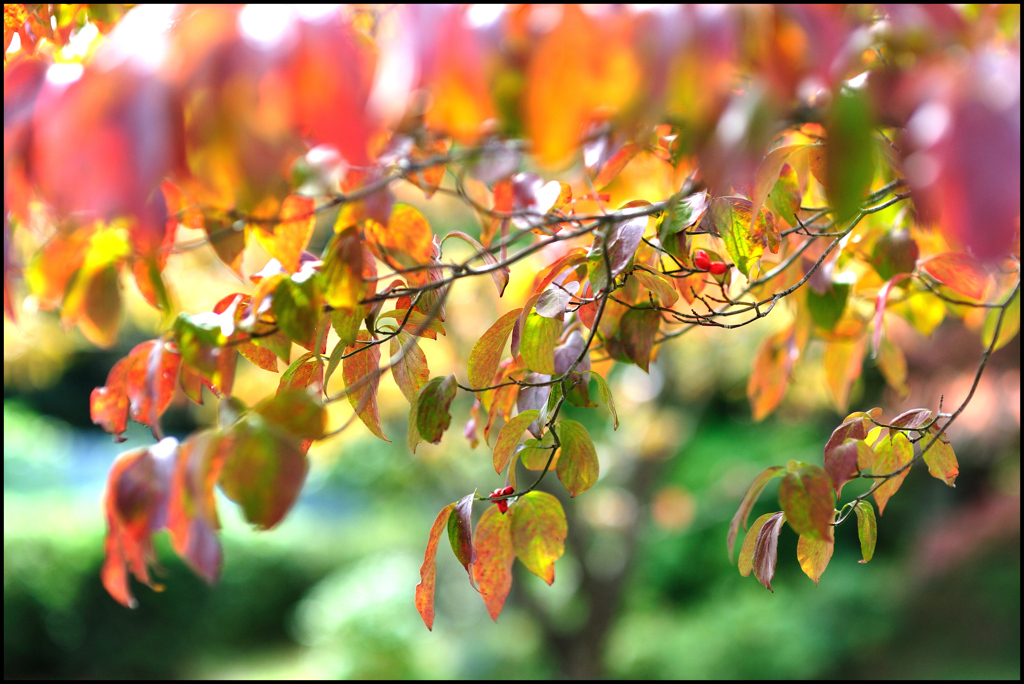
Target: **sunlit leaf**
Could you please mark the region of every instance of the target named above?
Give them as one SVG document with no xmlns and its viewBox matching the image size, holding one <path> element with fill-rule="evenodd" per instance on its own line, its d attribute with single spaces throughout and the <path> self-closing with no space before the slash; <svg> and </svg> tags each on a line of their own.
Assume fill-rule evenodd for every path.
<svg viewBox="0 0 1024 684">
<path fill-rule="evenodd" d="M 730 563 L 732 558 L 734 542 L 741 524 L 746 529 L 748 517 L 760 494 L 769 481 L 786 473 L 783 466 L 773 466 L 766 469 L 759 474 L 748 489 L 739 507 L 731 520 L 727 541 L 727 546 L 729 553 Z M 753 553 L 753 541 L 751 541 L 750 553 Z M 748 573 L 741 573 L 745 575 L 750 573 L 748 567 Z M 751 556 L 747 555 L 748 561 Z"/>
<path fill-rule="evenodd" d="M 595 372 L 591 372 L 591 376 L 597 384 L 599 398 L 612 416 L 613 420 L 613 429 L 617 429 L 619 423 L 610 388 L 604 378 L 599 374 Z"/>
<path fill-rule="evenodd" d="M 581 423 L 562 418 L 556 425 L 561 448 L 556 470 L 558 478 L 573 497 L 593 486 L 597 481 L 599 474 L 599 464 L 596 451 L 589 433 Z"/>
<path fill-rule="evenodd" d="M 550 585 L 554 580 L 554 562 L 564 554 L 564 542 L 567 535 L 567 525 L 564 512 L 560 503 L 555 497 L 545 492 L 534 491 L 521 496 L 509 509 L 508 514 L 511 518 L 511 531 L 512 543 L 515 554 L 528 570 L 542 579 Z"/>
<path fill-rule="evenodd" d="M 539 410 L 533 409 L 519 413 L 505 424 L 499 432 L 493 454 L 493 464 L 496 472 L 500 474 L 508 465 L 512 458 L 513 453 L 527 427 L 539 417 Z"/>
<path fill-rule="evenodd" d="M 366 222 L 365 234 L 371 245 L 378 249 L 384 261 L 391 263 L 395 269 L 407 269 L 430 264 L 434 256 L 433 232 L 425 217 L 415 208 L 410 205 L 399 203 L 393 206 L 386 227 L 375 221 Z"/>
<path fill-rule="evenodd" d="M 986 316 L 982 329 L 981 339 L 983 347 L 987 349 L 992 346 L 993 350 L 998 350 L 1014 339 L 1019 331 L 1020 327 L 1020 294 L 1018 290 L 1006 308 L 1000 325 L 1000 309 L 991 309 Z M 999 324 L 998 336 L 996 336 L 996 325 Z"/>
<path fill-rule="evenodd" d="M 456 394 L 458 388 L 453 374 L 443 378 L 439 377 L 432 379 L 424 385 L 418 396 L 417 405 L 416 422 L 419 433 L 424 440 L 435 444 L 439 443 L 444 433 L 449 427 L 451 420 L 449 409 L 450 405 Z"/>
<path fill-rule="evenodd" d="M 311 352 L 307 352 L 295 360 L 283 374 L 279 383 L 279 389 L 314 387 L 318 393 L 323 390 L 324 383 L 324 367 L 322 359 Z"/>
<path fill-rule="evenodd" d="M 649 221 L 648 216 L 639 216 L 614 224 L 608 229 L 607 238 L 602 234 L 598 235 L 587 255 L 589 276 L 592 289 L 596 292 L 603 290 L 609 282 L 624 271 L 632 259 L 641 243 Z M 609 278 L 609 265 L 611 269 L 611 278 Z"/>
<path fill-rule="evenodd" d="M 412 336 L 399 331 L 396 336 L 391 338 L 390 345 L 390 352 L 392 360 L 392 375 L 403 394 L 410 403 L 414 403 L 420 391 L 429 378 L 429 371 L 425 354 Z M 396 357 L 405 349 L 403 356 L 396 361 Z"/>
<path fill-rule="evenodd" d="M 843 316 L 847 303 L 851 287 L 849 283 L 830 282 L 826 290 L 820 293 L 811 288 L 806 288 L 806 299 L 807 307 L 816 325 L 825 331 L 832 331 Z"/>
<path fill-rule="evenodd" d="M 637 154 L 643 150 L 643 146 L 636 143 L 627 143 L 620 148 L 616 153 L 609 158 L 601 168 L 594 180 L 594 187 L 600 190 L 612 182 L 619 174 L 622 170 Z"/>
<path fill-rule="evenodd" d="M 477 525 L 474 536 L 474 543 L 478 558 L 473 566 L 474 577 L 490 616 L 496 621 L 503 607 L 512 585 L 512 568 L 515 558 L 511 534 L 511 517 L 500 512 L 496 506 L 490 506 L 482 515 Z"/>
<path fill-rule="evenodd" d="M 747 386 L 747 395 L 751 405 L 753 419 L 758 422 L 771 414 L 781 403 L 787 390 L 798 351 L 793 334 L 793 329 L 789 328 L 770 335 L 763 340 L 755 356 L 751 373 Z"/>
<path fill-rule="evenodd" d="M 848 404 L 850 388 L 861 373 L 866 344 L 866 334 L 852 340 L 834 340 L 827 343 L 824 356 L 824 363 L 826 386 L 835 408 L 840 412 L 845 412 Z"/>
<path fill-rule="evenodd" d="M 913 455 L 913 446 L 905 434 L 900 431 L 888 437 L 884 436 L 872 446 L 877 454 L 872 470 L 874 475 L 886 475 L 896 472 L 911 462 Z M 911 469 L 907 468 L 898 474 L 885 480 L 874 492 L 874 496 L 878 505 L 879 514 L 883 514 L 887 503 L 900 487 Z"/>
<path fill-rule="evenodd" d="M 855 509 L 857 520 L 858 535 L 860 543 L 862 555 L 862 559 L 859 563 L 866 563 L 870 561 L 873 556 L 877 539 L 877 525 L 874 513 L 874 509 L 868 500 L 861 500 L 856 504 Z"/>
<path fill-rule="evenodd" d="M 490 385 L 497 370 L 505 345 L 520 314 L 523 309 L 513 309 L 502 316 L 486 331 L 476 343 L 470 353 L 468 363 L 468 373 L 470 386 L 474 388 L 482 388 Z"/>
<path fill-rule="evenodd" d="M 258 242 L 273 258 L 277 259 L 288 274 L 299 271 L 300 257 L 308 244 L 315 224 L 315 201 L 311 198 L 292 194 L 282 202 L 276 220 L 259 222 L 254 224 L 252 231 Z"/>
<path fill-rule="evenodd" d="M 831 540 L 835 498 L 832 485 L 826 472 L 820 466 L 804 465 L 796 469 L 786 473 L 779 488 L 779 501 L 792 528 L 799 534 L 825 540 Z"/>
<path fill-rule="evenodd" d="M 472 531 L 472 508 L 476 493 L 472 493 L 457 501 L 454 509 L 448 520 L 447 529 L 451 547 L 456 557 L 467 571 L 471 584 L 474 582 L 474 575 L 473 566 L 477 558 L 477 553 L 473 544 Z"/>
<path fill-rule="evenodd" d="M 452 503 L 443 508 L 436 518 L 431 528 L 429 535 L 423 563 L 420 569 L 421 580 L 415 588 L 415 605 L 428 629 L 432 630 L 435 613 L 434 608 L 434 599 L 436 576 L 436 557 L 437 547 L 442 534 L 446 531 L 450 515 L 455 508 L 456 503 Z"/>
<path fill-rule="evenodd" d="M 920 263 L 920 269 L 936 280 L 959 294 L 973 300 L 980 301 L 984 296 L 989 286 L 990 278 L 978 261 L 969 255 L 961 252 L 946 252 L 927 259 Z"/>
<path fill-rule="evenodd" d="M 751 196 L 751 215 L 755 210 L 759 213 L 769 196 L 774 192 L 791 156 L 796 152 L 807 150 L 807 145 L 803 144 L 781 146 L 771 151 L 760 163 L 755 174 L 754 185 Z M 797 195 L 795 208 L 788 196 L 788 188 L 782 190 L 776 198 L 776 204 L 782 204 L 788 212 L 782 216 L 789 224 L 794 225 L 792 218 L 799 207 L 799 191 Z M 784 177 L 795 186 L 795 172 L 789 167 L 790 175 Z M 753 227 L 748 225 L 748 229 Z"/>
<path fill-rule="evenodd" d="M 215 430 L 206 430 L 194 435 L 181 444 L 179 455 L 173 476 L 168 511 L 168 528 L 174 549 L 198 575 L 211 585 L 219 578 L 223 562 L 223 553 L 216 533 L 220 526 L 214 490 L 223 462 L 224 453 L 220 448 L 221 437 Z"/>
<path fill-rule="evenodd" d="M 273 294 L 272 309 L 281 330 L 292 340 L 298 342 L 309 341 L 315 338 L 323 316 L 323 300 L 317 278 L 307 276 L 303 273 L 281 280 Z"/>
<path fill-rule="evenodd" d="M 741 197 L 718 197 L 713 200 L 711 207 L 711 215 L 714 228 L 723 239 L 728 253 L 737 267 L 744 276 L 750 276 L 752 267 L 758 262 L 766 249 L 776 253 L 779 249 L 781 237 L 775 222 L 774 215 L 762 208 L 755 221 L 751 222 L 752 208 L 751 201 Z"/>
<path fill-rule="evenodd" d="M 323 296 L 325 302 L 333 308 L 350 310 L 358 307 L 366 289 L 363 274 L 364 267 L 363 263 L 364 253 L 361 235 L 356 227 L 349 227 L 334 236 L 326 249 L 322 268 Z"/>
<path fill-rule="evenodd" d="M 807 576 L 817 584 L 821 575 L 826 568 L 832 556 L 834 548 L 834 541 L 815 538 L 807 535 L 801 535 L 798 540 L 797 551 L 797 557 L 801 568 Z"/>
<path fill-rule="evenodd" d="M 440 241 L 443 249 L 444 242 L 453 237 L 458 238 L 464 241 L 476 250 L 476 255 L 483 260 L 487 267 L 498 291 L 499 298 L 503 295 L 504 291 L 508 284 L 510 271 L 508 266 L 503 266 L 499 268 L 494 267 L 499 263 L 496 257 L 479 242 L 470 236 L 460 231 L 451 231 Z"/>
<path fill-rule="evenodd" d="M 364 330 L 358 333 L 357 343 L 344 349 L 346 355 L 342 362 L 342 375 L 348 391 L 348 399 L 362 421 L 373 434 L 385 441 L 390 441 L 382 431 L 377 403 L 377 397 L 380 374 L 379 368 L 380 348 L 378 344 L 368 344 L 371 340 L 370 334 Z"/>
<path fill-rule="evenodd" d="M 923 459 L 928 468 L 929 474 L 936 478 L 941 480 L 951 487 L 955 486 L 954 483 L 959 471 L 958 463 L 952 447 L 944 438 L 944 432 L 923 455 Z"/>
<path fill-rule="evenodd" d="M 534 311 L 526 316 L 520 347 L 520 353 L 530 369 L 536 372 L 550 375 L 555 374 L 554 359 L 554 350 L 562 330 L 562 320 L 543 317 Z"/>
</svg>

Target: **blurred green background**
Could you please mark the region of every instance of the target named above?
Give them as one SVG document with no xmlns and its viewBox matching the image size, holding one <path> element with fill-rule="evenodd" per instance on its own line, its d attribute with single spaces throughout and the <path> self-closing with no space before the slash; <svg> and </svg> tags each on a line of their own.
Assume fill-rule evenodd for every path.
<svg viewBox="0 0 1024 684">
<path fill-rule="evenodd" d="M 783 410 L 761 424 L 752 423 L 744 394 L 746 368 L 760 332 L 729 336 L 693 335 L 665 350 L 649 374 L 618 367 L 611 376 L 622 425 L 616 433 L 603 409 L 567 411 L 593 433 L 603 467 L 600 485 L 570 503 L 553 477 L 544 484 L 565 503 L 571 534 L 551 588 L 516 565 L 513 593 L 495 625 L 452 555 L 443 547 L 438 554 L 437 617 L 433 632 L 426 631 L 412 603 L 429 526 L 439 509 L 472 489 L 499 486 L 483 445 L 473 452 L 453 429 L 440 448 L 406 451 L 402 413 L 387 418 L 392 445 L 375 440 L 357 423 L 343 441 L 319 447 L 299 503 L 277 530 L 257 534 L 221 498 L 225 567 L 220 585 L 208 588 L 175 557 L 164 532 L 155 536 L 165 589 L 159 593 L 134 583 L 139 609 L 125 610 L 106 594 L 99 581 L 104 530 L 99 501 L 108 468 L 119 451 L 153 442 L 147 429 L 133 424 L 123 446 L 89 424 L 88 395 L 118 358 L 146 336 L 128 331 L 117 350 L 96 353 L 79 344 L 47 351 L 45 330 L 12 331 L 5 323 L 5 337 L 21 343 L 21 350 L 5 343 L 4 452 L 4 666 L 6 678 L 402 678 L 606 677 L 621 678 L 1020 678 L 1019 342 L 997 353 L 976 402 L 952 437 L 962 468 L 954 490 L 915 468 L 879 522 L 879 544 L 873 561 L 861 565 L 854 525 L 839 527 L 835 555 L 817 587 L 801 572 L 795 559 L 796 537 L 787 527 L 781 538 L 774 595 L 730 565 L 724 548 L 728 523 L 752 477 L 764 467 L 794 459 L 820 463 L 823 444 L 842 417 L 820 407 L 821 382 L 799 371 Z M 935 401 L 936 376 L 959 388 L 979 357 L 952 323 L 909 350 L 913 396 L 904 403 L 890 396 L 870 360 L 854 391 L 853 408 L 885 405 L 887 412 Z M 165 417 L 167 431 L 183 437 L 202 418 L 182 403 Z M 777 509 L 776 485 L 769 485 L 753 515 Z M 468 418 L 468 397 L 458 397 L 455 420 Z"/>
</svg>

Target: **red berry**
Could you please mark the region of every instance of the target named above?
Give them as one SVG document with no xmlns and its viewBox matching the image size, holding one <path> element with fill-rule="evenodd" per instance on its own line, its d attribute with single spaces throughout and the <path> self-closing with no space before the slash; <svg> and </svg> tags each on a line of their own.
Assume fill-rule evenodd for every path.
<svg viewBox="0 0 1024 684">
<path fill-rule="evenodd" d="M 709 268 L 710 272 L 714 275 L 720 275 L 724 274 L 728 270 L 728 266 L 723 262 L 719 261 L 714 261 L 716 262 L 711 263 Z"/>
<path fill-rule="evenodd" d="M 694 254 L 693 259 L 693 263 L 698 270 L 707 271 L 711 265 L 710 259 L 704 250 L 697 250 Z"/>
<path fill-rule="evenodd" d="M 498 510 L 503 514 L 508 510 L 508 500 L 500 500 L 496 502 Z"/>
<path fill-rule="evenodd" d="M 501 496 L 505 493 L 504 492 L 502 488 L 497 488 L 491 492 L 490 497 L 496 497 Z"/>
<path fill-rule="evenodd" d="M 509 495 L 513 494 L 515 490 L 512 486 L 506 486 L 501 492 L 502 495 Z"/>
</svg>

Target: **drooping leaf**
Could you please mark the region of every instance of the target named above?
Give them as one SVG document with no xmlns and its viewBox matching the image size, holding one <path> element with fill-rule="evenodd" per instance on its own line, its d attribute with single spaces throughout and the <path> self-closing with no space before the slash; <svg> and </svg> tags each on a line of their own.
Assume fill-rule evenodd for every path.
<svg viewBox="0 0 1024 684">
<path fill-rule="evenodd" d="M 621 319 L 620 326 L 622 346 L 627 356 L 646 372 L 649 372 L 650 357 L 661 320 L 661 315 L 659 311 L 649 308 L 631 308 L 624 313 Z"/>
<path fill-rule="evenodd" d="M 832 331 L 843 316 L 848 300 L 851 287 L 849 283 L 830 282 L 825 290 L 819 293 L 812 288 L 806 288 L 806 299 L 807 307 L 815 324 L 824 331 Z"/>
<path fill-rule="evenodd" d="M 471 584 L 474 582 L 474 573 L 473 566 L 477 558 L 477 553 L 474 546 L 472 535 L 472 508 L 476 493 L 472 493 L 462 498 L 456 503 L 453 511 L 448 520 L 447 529 L 450 545 L 456 557 L 467 571 Z"/>
<path fill-rule="evenodd" d="M 392 360 L 392 375 L 403 394 L 410 403 L 414 403 L 420 391 L 429 378 L 429 371 L 425 354 L 411 335 L 399 331 L 390 341 L 390 352 Z M 401 353 L 402 349 L 406 349 L 404 355 L 396 361 L 397 355 Z"/>
<path fill-rule="evenodd" d="M 603 165 L 594 180 L 594 187 L 599 190 L 611 183 L 619 174 L 622 170 L 637 154 L 643 150 L 643 146 L 636 143 L 627 143 L 620 148 Z"/>
<path fill-rule="evenodd" d="M 155 434 L 159 434 L 158 419 L 167 409 L 174 395 L 181 358 L 176 349 L 169 348 L 164 339 L 142 342 L 110 370 L 105 386 L 93 389 L 90 399 L 90 410 L 92 421 L 114 435 L 115 441 L 123 441 L 121 434 L 125 431 L 128 415 L 137 422 L 152 426 Z"/>
<path fill-rule="evenodd" d="M 500 474 L 508 465 L 512 458 L 513 453 L 527 427 L 539 417 L 539 410 L 533 409 L 519 413 L 505 424 L 499 432 L 493 454 L 493 464 L 496 472 Z"/>
<path fill-rule="evenodd" d="M 897 471 L 909 463 L 913 457 L 913 446 L 905 434 L 900 431 L 887 437 L 883 437 L 873 445 L 876 456 L 872 471 L 876 475 L 886 475 Z M 898 475 L 888 478 L 874 491 L 874 495 L 880 515 L 884 513 L 884 509 L 891 496 L 896 493 L 909 472 L 909 467 Z"/>
<path fill-rule="evenodd" d="M 311 352 L 307 352 L 295 360 L 283 374 L 279 383 L 279 393 L 282 389 L 291 388 L 302 388 L 313 387 L 317 392 L 321 392 L 324 386 L 324 367 L 322 359 Z"/>
<path fill-rule="evenodd" d="M 762 528 L 768 520 L 781 513 L 778 512 L 774 513 L 766 513 L 756 519 L 746 534 L 739 553 L 738 560 L 738 569 L 741 576 L 745 577 L 749 576 L 752 570 L 754 553 L 756 541 Z"/>
<path fill-rule="evenodd" d="M 731 521 L 727 539 L 727 545 L 730 561 L 732 563 L 733 548 L 735 539 L 741 523 L 746 530 L 749 514 L 764 488 L 770 480 L 785 474 L 785 468 L 781 466 L 773 466 L 764 470 L 756 477 L 746 493 Z M 753 553 L 753 540 L 749 551 Z M 749 572 L 749 568 L 747 573 L 743 573 L 745 577 Z"/>
<path fill-rule="evenodd" d="M 509 509 L 508 514 L 511 518 L 511 531 L 512 543 L 515 554 L 528 570 L 542 579 L 550 585 L 554 580 L 554 562 L 564 554 L 564 542 L 567 535 L 567 524 L 561 504 L 553 495 L 539 491 L 534 491 L 521 496 Z"/>
<path fill-rule="evenodd" d="M 180 450 L 171 485 L 167 525 L 174 550 L 201 577 L 209 584 L 216 582 L 220 574 L 223 561 L 223 553 L 216 533 L 220 526 L 214 490 L 223 462 L 224 451 L 220 449 L 220 435 L 214 430 L 205 430 L 192 436 L 181 444 Z"/>
<path fill-rule="evenodd" d="M 822 574 L 826 568 L 832 556 L 834 548 L 834 541 L 820 539 L 806 535 L 801 535 L 798 540 L 797 551 L 797 556 L 801 569 L 817 584 Z"/>
<path fill-rule="evenodd" d="M 991 309 L 988 313 L 983 324 L 981 338 L 983 347 L 987 349 L 995 340 L 993 351 L 1000 349 L 1015 338 L 1020 328 L 1020 294 L 1018 290 L 1006 308 L 996 337 L 996 327 L 1000 317 L 1001 309 Z"/>
<path fill-rule="evenodd" d="M 861 90 L 843 88 L 834 95 L 828 118 L 825 125 L 828 137 L 825 153 L 825 191 L 838 222 L 843 222 L 855 215 L 866 196 L 874 175 L 873 145 L 872 132 L 874 125 L 865 93 Z"/>
<path fill-rule="evenodd" d="M 474 577 L 490 616 L 496 621 L 503 607 L 512 585 L 512 568 L 515 558 L 511 533 L 511 516 L 501 513 L 496 506 L 489 506 L 481 517 L 477 525 L 474 536 L 474 543 L 478 558 L 473 566 Z"/>
<path fill-rule="evenodd" d="M 324 301 L 334 309 L 343 309 L 350 310 L 359 306 L 366 289 L 363 277 L 364 260 L 363 240 L 357 228 L 353 226 L 343 230 L 332 238 L 326 249 L 322 269 L 323 295 Z"/>
<path fill-rule="evenodd" d="M 599 398 L 612 416 L 613 420 L 613 429 L 617 430 L 619 423 L 610 388 L 604 378 L 599 374 L 595 372 L 591 372 L 591 376 L 597 384 Z"/>
<path fill-rule="evenodd" d="M 959 472 L 958 462 L 951 445 L 945 440 L 943 434 L 934 442 L 928 450 L 924 452 L 923 459 L 928 468 L 929 474 L 936 478 L 941 480 L 951 487 L 955 486 L 954 482 Z M 928 442 L 922 442 L 922 447 Z"/>
<path fill-rule="evenodd" d="M 152 587 L 148 566 L 157 562 L 150 535 L 166 525 L 168 500 L 171 478 L 178 455 L 178 441 L 173 438 L 166 438 L 154 446 L 122 453 L 115 461 L 111 468 L 103 498 L 104 511 L 108 526 L 105 548 L 105 559 L 101 573 L 104 586 L 114 599 L 127 607 L 136 607 L 136 602 L 128 584 L 128 570 L 140 581 Z"/>
<path fill-rule="evenodd" d="M 362 421 L 373 434 L 385 441 L 390 441 L 382 430 L 377 402 L 380 374 L 379 368 L 380 352 L 379 345 L 360 344 L 372 341 L 370 335 L 367 331 L 360 331 L 357 338 L 357 343 L 346 348 L 345 357 L 342 361 L 342 374 L 347 388 L 355 388 L 349 390 L 347 397 Z"/>
<path fill-rule="evenodd" d="M 753 574 L 764 587 L 773 592 L 770 583 L 775 571 L 777 560 L 777 549 L 778 539 L 783 524 L 786 520 L 786 513 L 778 512 L 768 518 L 758 532 L 754 546 L 751 564 Z"/>
<path fill-rule="evenodd" d="M 877 539 L 877 525 L 873 506 L 866 499 L 858 502 L 855 507 L 857 522 L 858 535 L 862 553 L 862 560 L 858 561 L 860 563 L 866 563 L 870 561 L 873 556 Z"/>
<path fill-rule="evenodd" d="M 614 224 L 608 228 L 607 235 L 599 234 L 588 253 L 588 270 L 591 286 L 594 292 L 600 292 L 617 276 L 624 271 L 639 247 L 649 221 L 648 216 L 639 216 Z M 612 271 L 609 276 L 609 265 Z"/>
<path fill-rule="evenodd" d="M 303 440 L 300 446 L 304 453 L 308 448 L 306 441 L 320 439 L 326 433 L 327 415 L 320 392 L 310 388 L 298 385 L 291 387 L 282 387 L 274 394 L 253 407 L 252 414 L 259 417 L 276 429 Z"/>
<path fill-rule="evenodd" d="M 932 411 L 922 408 L 906 410 L 891 420 L 890 425 L 901 428 L 914 429 L 921 427 L 928 423 L 932 417 Z"/>
<path fill-rule="evenodd" d="M 790 381 L 798 350 L 793 334 L 793 328 L 791 327 L 766 337 L 759 347 L 754 359 L 753 366 L 747 387 L 747 395 L 751 405 L 753 419 L 758 422 L 771 414 L 783 400 Z"/>
<path fill-rule="evenodd" d="M 470 353 L 468 363 L 468 374 L 470 386 L 476 388 L 482 388 L 490 385 L 497 370 L 505 345 L 522 309 L 513 309 L 502 316 L 486 331 L 476 343 Z"/>
<path fill-rule="evenodd" d="M 907 383 L 907 362 L 902 350 L 890 338 L 883 338 L 878 352 L 877 365 L 888 386 L 892 389 L 902 398 L 909 396 L 910 389 Z"/>
<path fill-rule="evenodd" d="M 778 179 L 768 196 L 765 205 L 781 219 L 791 226 L 798 226 L 798 213 L 803 195 L 797 173 L 789 164 L 784 164 Z"/>
<path fill-rule="evenodd" d="M 308 467 L 305 451 L 300 447 L 300 438 L 282 430 L 253 411 L 225 432 L 219 448 L 224 450 L 224 461 L 218 482 L 227 497 L 240 505 L 247 520 L 261 529 L 269 529 L 279 523 L 295 502 L 304 482 Z"/>
<path fill-rule="evenodd" d="M 589 433 L 581 423 L 562 418 L 556 425 L 561 448 L 556 470 L 558 478 L 573 497 L 593 486 L 597 481 L 599 474 L 599 464 L 595 448 Z"/>
<path fill-rule="evenodd" d="M 242 276 L 241 266 L 247 241 L 247 233 L 242 222 L 235 223 L 229 219 L 212 215 L 204 216 L 203 228 L 206 234 L 207 239 L 218 259 L 237 275 Z"/>
<path fill-rule="evenodd" d="M 538 296 L 535 309 L 536 313 L 542 317 L 561 320 L 571 298 L 571 294 L 568 291 L 560 287 L 550 286 Z"/>
<path fill-rule="evenodd" d="M 173 329 L 183 363 L 195 370 L 201 378 L 223 394 L 229 393 L 233 379 L 234 365 L 236 353 L 234 349 L 225 347 L 226 337 L 223 333 L 221 315 L 203 313 L 192 316 L 183 313 L 178 316 Z"/>
<path fill-rule="evenodd" d="M 424 440 L 435 444 L 439 443 L 444 433 L 449 427 L 451 420 L 449 409 L 450 405 L 456 394 L 458 388 L 453 374 L 444 378 L 438 377 L 427 382 L 420 391 L 417 402 L 416 424 L 420 435 Z"/>
<path fill-rule="evenodd" d="M 554 350 L 562 330 L 562 320 L 546 318 L 532 311 L 526 318 L 520 345 L 520 352 L 528 367 L 535 372 L 550 375 L 555 374 L 554 361 Z"/>
<path fill-rule="evenodd" d="M 802 144 L 796 144 L 779 147 L 771 151 L 760 163 L 755 174 L 754 185 L 751 196 L 751 216 L 755 210 L 758 214 L 766 201 L 777 186 L 784 168 L 792 155 L 799 151 L 806 151 L 808 145 Z M 789 214 L 794 214 L 799 205 L 799 197 L 796 198 L 796 208 L 785 201 Z M 793 225 L 789 215 L 782 217 Z M 795 183 L 795 174 L 790 166 L 790 172 Z M 748 230 L 754 227 L 748 224 Z"/>
<path fill-rule="evenodd" d="M 415 605 L 429 631 L 432 629 L 435 614 L 434 607 L 434 598 L 436 578 L 436 557 L 437 547 L 441 536 L 446 530 L 450 515 L 455 508 L 456 503 L 451 503 L 440 511 L 431 528 L 429 535 L 423 563 L 420 569 L 421 580 L 415 588 Z"/>
<path fill-rule="evenodd" d="M 803 465 L 786 473 L 779 488 L 779 501 L 792 528 L 800 535 L 805 535 L 824 540 L 832 540 L 832 523 L 834 519 L 834 492 L 828 475 L 822 468 L 812 465 Z"/>
<path fill-rule="evenodd" d="M 845 412 L 847 408 L 850 390 L 855 380 L 860 376 L 866 344 L 866 335 L 862 335 L 852 340 L 834 340 L 827 343 L 825 348 L 824 361 L 826 387 L 837 411 Z"/>
</svg>

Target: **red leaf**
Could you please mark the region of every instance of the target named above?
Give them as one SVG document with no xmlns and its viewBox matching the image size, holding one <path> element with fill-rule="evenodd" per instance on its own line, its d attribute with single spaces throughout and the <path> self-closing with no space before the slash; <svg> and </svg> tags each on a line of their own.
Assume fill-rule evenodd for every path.
<svg viewBox="0 0 1024 684">
<path fill-rule="evenodd" d="M 453 503 L 442 509 L 436 518 L 430 531 L 423 564 L 420 569 L 421 582 L 415 587 L 415 605 L 426 626 L 431 631 L 435 615 L 434 608 L 434 599 L 436 576 L 436 567 L 435 563 L 437 548 L 441 535 L 446 529 L 450 515 L 457 504 Z"/>
<path fill-rule="evenodd" d="M 223 463 L 224 450 L 219 449 L 220 437 L 216 432 L 208 430 L 193 435 L 182 444 L 171 485 L 171 493 L 168 510 L 168 527 L 174 549 L 198 575 L 211 584 L 217 581 L 221 571 L 223 560 L 222 549 L 215 533 L 220 527 L 214 491 Z"/>
<path fill-rule="evenodd" d="M 474 541 L 478 559 L 473 567 L 475 579 L 489 614 L 496 622 L 512 586 L 512 568 L 515 558 L 511 534 L 511 516 L 501 514 L 496 506 L 489 506 L 478 522 L 475 532 Z"/>
<path fill-rule="evenodd" d="M 775 571 L 777 560 L 777 547 L 779 535 L 787 515 L 783 512 L 773 514 L 769 517 L 759 531 L 754 545 L 752 561 L 752 569 L 755 576 L 769 591 L 773 591 L 770 583 Z"/>
<path fill-rule="evenodd" d="M 362 421 L 373 434 L 385 441 L 390 441 L 383 432 L 381 428 L 377 401 L 380 373 L 379 369 L 380 349 L 376 344 L 369 346 L 358 343 L 345 348 L 346 357 L 342 360 L 342 374 L 347 388 L 356 387 L 348 393 L 349 401 Z M 361 330 L 358 335 L 358 340 L 363 343 L 370 341 L 370 333 Z"/>
<path fill-rule="evenodd" d="M 93 422 L 114 435 L 116 441 L 124 441 L 120 435 L 125 431 L 129 412 L 132 419 L 145 425 L 152 425 L 155 434 L 159 433 L 158 419 L 166 410 L 172 400 L 179 371 L 181 357 L 176 350 L 167 349 L 167 343 L 161 339 L 141 343 L 111 369 L 105 386 L 94 389 L 91 395 L 90 410 Z"/>
<path fill-rule="evenodd" d="M 834 492 L 828 476 L 821 467 L 810 465 L 805 465 L 787 473 L 784 477 L 779 489 L 779 501 L 791 526 L 798 534 L 807 535 L 826 540 L 832 540 L 832 523 L 834 519 Z"/>
<path fill-rule="evenodd" d="M 166 526 L 168 497 L 170 490 L 170 481 L 178 451 L 177 439 L 167 438 L 147 449 L 140 449 L 121 454 L 112 465 L 103 499 L 108 528 L 105 544 L 105 559 L 101 574 L 104 586 L 113 598 L 127 607 L 136 607 L 136 602 L 128 585 L 127 574 L 128 569 L 141 582 L 153 586 L 149 576 L 148 566 L 157 562 L 151 540 L 152 533 Z"/>
<path fill-rule="evenodd" d="M 649 363 L 650 357 L 661 320 L 661 313 L 655 309 L 645 308 L 631 308 L 624 313 L 621 319 L 620 328 L 622 345 L 628 357 L 646 372 L 649 372 Z"/>
<path fill-rule="evenodd" d="M 470 493 L 456 502 L 453 514 L 449 516 L 447 527 L 450 545 L 456 557 L 467 571 L 471 585 L 474 585 L 474 575 L 473 566 L 477 559 L 477 553 L 474 547 L 472 535 L 472 524 L 471 520 L 473 503 L 475 498 L 475 493 Z"/>
<path fill-rule="evenodd" d="M 799 352 L 794 337 L 794 329 L 791 327 L 765 337 L 756 354 L 747 387 L 747 395 L 751 405 L 753 418 L 756 422 L 762 420 L 773 412 L 783 400 L 790 381 L 793 367 Z"/>
<path fill-rule="evenodd" d="M 979 301 L 983 299 L 991 280 L 979 262 L 968 254 L 956 252 L 949 252 L 937 255 L 921 262 L 919 267 L 934 279 L 958 293 L 971 299 Z"/>
</svg>

